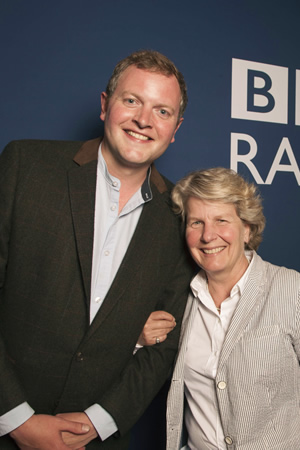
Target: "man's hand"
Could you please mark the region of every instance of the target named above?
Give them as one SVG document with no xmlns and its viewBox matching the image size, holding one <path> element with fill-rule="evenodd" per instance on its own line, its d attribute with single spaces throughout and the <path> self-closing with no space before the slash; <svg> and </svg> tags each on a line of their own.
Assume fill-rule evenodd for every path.
<svg viewBox="0 0 300 450">
<path fill-rule="evenodd" d="M 145 324 L 142 332 L 138 340 L 138 344 L 144 346 L 150 346 L 158 343 L 157 338 L 161 344 L 167 337 L 168 333 L 173 330 L 176 325 L 175 318 L 170 314 L 165 311 L 154 311 L 148 318 Z"/>
<path fill-rule="evenodd" d="M 78 422 L 81 424 L 85 424 L 90 428 L 88 433 L 79 435 L 72 432 L 68 432 L 67 430 L 62 433 L 62 438 L 64 442 L 69 448 L 76 449 L 83 447 L 89 443 L 92 440 L 98 437 L 98 434 L 88 416 L 84 413 L 80 412 L 81 413 L 69 413 L 59 414 L 55 417 L 58 417 L 67 420 L 67 421 Z"/>
<path fill-rule="evenodd" d="M 60 417 L 54 417 L 50 415 L 34 415 L 20 426 L 11 432 L 10 435 L 15 441 L 18 446 L 21 450 L 67 450 L 70 448 L 83 450 L 83 445 L 75 446 L 67 446 L 63 441 L 62 435 L 65 432 L 73 433 L 75 436 L 88 433 L 90 430 L 86 423 L 73 422 Z"/>
</svg>

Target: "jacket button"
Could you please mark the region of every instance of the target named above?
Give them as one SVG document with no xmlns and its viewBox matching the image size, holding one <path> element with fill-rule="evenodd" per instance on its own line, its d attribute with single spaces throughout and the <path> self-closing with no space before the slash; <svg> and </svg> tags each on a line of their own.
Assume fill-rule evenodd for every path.
<svg viewBox="0 0 300 450">
<path fill-rule="evenodd" d="M 225 381 L 221 381 L 217 384 L 219 385 L 217 385 L 220 390 L 224 390 L 227 386 L 227 383 Z"/>
<path fill-rule="evenodd" d="M 76 361 L 80 362 L 84 360 L 84 358 L 82 352 L 78 352 L 76 355 Z"/>
<path fill-rule="evenodd" d="M 230 436 L 226 436 L 225 439 L 226 444 L 231 445 L 233 444 L 233 440 Z"/>
</svg>

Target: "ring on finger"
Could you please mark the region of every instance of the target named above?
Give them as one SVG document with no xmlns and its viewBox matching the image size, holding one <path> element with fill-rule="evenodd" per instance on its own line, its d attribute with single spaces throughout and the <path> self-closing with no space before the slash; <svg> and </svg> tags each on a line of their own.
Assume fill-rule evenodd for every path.
<svg viewBox="0 0 300 450">
<path fill-rule="evenodd" d="M 154 338 L 156 339 L 156 344 L 159 344 L 160 342 L 160 341 L 159 337 Z"/>
</svg>

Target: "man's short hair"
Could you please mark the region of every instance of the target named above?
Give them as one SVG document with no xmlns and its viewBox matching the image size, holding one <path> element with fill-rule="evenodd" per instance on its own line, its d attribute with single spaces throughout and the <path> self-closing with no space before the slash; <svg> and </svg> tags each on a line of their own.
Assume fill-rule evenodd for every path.
<svg viewBox="0 0 300 450">
<path fill-rule="evenodd" d="M 169 77 L 173 75 L 177 78 L 181 93 L 180 107 L 178 121 L 183 115 L 188 101 L 186 84 L 183 76 L 172 61 L 164 55 L 154 50 L 141 50 L 131 54 L 119 62 L 115 67 L 106 88 L 107 100 L 109 101 L 116 88 L 121 75 L 129 66 L 133 65 L 140 69 L 158 73 Z"/>
</svg>

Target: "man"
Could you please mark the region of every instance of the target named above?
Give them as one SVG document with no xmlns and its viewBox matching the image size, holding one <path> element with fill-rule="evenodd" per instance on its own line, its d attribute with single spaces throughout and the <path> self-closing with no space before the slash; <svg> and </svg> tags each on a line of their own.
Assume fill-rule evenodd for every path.
<svg viewBox="0 0 300 450">
<path fill-rule="evenodd" d="M 10 143 L 0 156 L 0 337 L 0 432 L 0 448 L 45 449 L 89 448 L 124 449 L 128 446 L 130 429 L 154 397 L 168 376 L 176 351 L 179 329 L 178 325 L 164 343 L 133 352 L 148 315 L 154 310 L 167 310 L 179 321 L 184 310 L 191 270 L 187 261 L 177 219 L 172 212 L 169 199 L 171 183 L 160 175 L 152 164 L 174 140 L 187 102 L 186 87 L 182 76 L 170 60 L 155 51 L 141 51 L 128 56 L 116 66 L 106 90 L 101 96 L 101 118 L 104 122 L 104 138 L 86 142 L 22 141 Z"/>
</svg>

